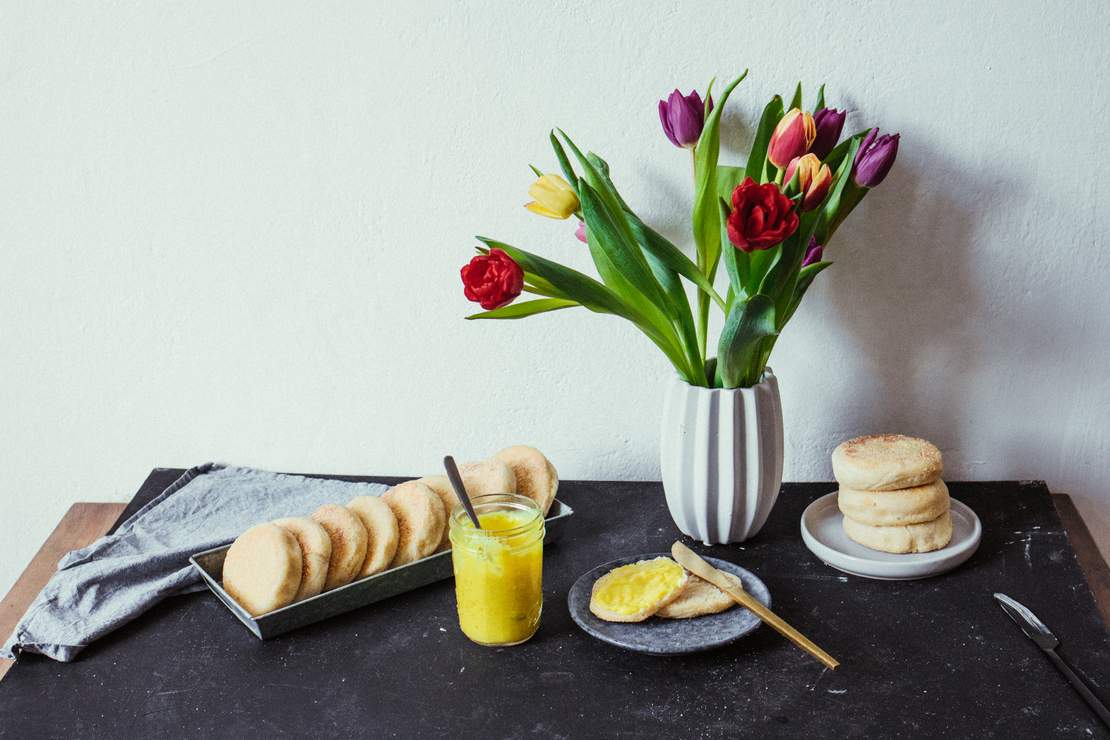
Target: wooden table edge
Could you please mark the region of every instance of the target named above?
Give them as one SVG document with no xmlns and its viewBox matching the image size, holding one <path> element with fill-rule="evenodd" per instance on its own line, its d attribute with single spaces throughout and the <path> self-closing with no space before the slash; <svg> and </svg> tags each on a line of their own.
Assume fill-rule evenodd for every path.
<svg viewBox="0 0 1110 740">
<path fill-rule="evenodd" d="M 1110 567 L 1100 551 L 1097 544 L 1069 495 L 1054 492 L 1051 496 L 1094 600 L 1105 627 L 1110 631 Z"/>
<path fill-rule="evenodd" d="M 127 505 L 123 503 L 78 502 L 72 505 L 0 603 L 0 639 L 6 639 L 18 621 L 52 575 L 60 558 L 68 551 L 86 546 L 107 532 L 116 522 Z M 1068 494 L 1051 494 L 1053 500 L 1104 624 L 1110 629 L 1110 568 Z M 0 681 L 16 661 L 0 659 Z"/>
<path fill-rule="evenodd" d="M 105 534 L 115 523 L 126 507 L 126 503 L 108 503 L 78 502 L 70 507 L 0 603 L 0 640 L 6 640 L 11 634 L 16 624 L 56 570 L 58 562 L 68 551 L 86 546 Z M 0 681 L 16 661 L 0 659 Z"/>
</svg>

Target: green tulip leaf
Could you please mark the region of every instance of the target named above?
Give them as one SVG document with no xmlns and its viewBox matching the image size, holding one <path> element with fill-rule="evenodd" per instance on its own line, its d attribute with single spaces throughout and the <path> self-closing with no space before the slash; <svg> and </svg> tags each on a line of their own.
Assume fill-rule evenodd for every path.
<svg viewBox="0 0 1110 740">
<path fill-rule="evenodd" d="M 593 161 L 583 153 L 570 137 L 562 129 L 557 129 L 564 142 L 571 150 L 583 170 L 582 180 L 588 183 L 597 193 L 611 213 L 617 214 L 614 220 L 614 225 L 625 232 L 625 236 L 631 241 L 632 237 L 630 227 L 620 214 L 623 210 L 619 196 L 611 189 L 608 183 Z"/>
<path fill-rule="evenodd" d="M 529 252 L 495 240 L 479 236 L 478 240 L 491 247 L 503 250 L 524 270 L 526 276 L 532 275 L 538 277 L 554 290 L 563 294 L 566 298 L 575 300 L 592 311 L 616 314 L 637 323 L 643 319 L 616 294 L 603 284 L 582 273 Z M 536 281 L 540 288 L 545 287 Z"/>
<path fill-rule="evenodd" d="M 629 304 L 607 286 L 582 273 L 539 256 L 535 254 L 489 238 L 478 236 L 478 240 L 490 247 L 502 249 L 528 274 L 536 275 L 547 281 L 568 299 L 576 301 L 591 311 L 614 314 L 632 322 L 665 354 L 682 377 L 689 382 L 695 382 L 698 374 L 690 365 L 688 359 L 675 344 L 673 332 L 660 332 L 653 321 L 641 314 L 635 306 Z"/>
<path fill-rule="evenodd" d="M 607 171 L 608 165 L 596 155 L 585 156 L 569 136 L 560 130 L 563 140 L 572 150 L 583 170 L 583 175 L 579 184 L 579 195 L 588 233 L 598 232 L 600 244 L 605 253 L 600 262 L 612 262 L 634 291 L 645 297 L 657 311 L 663 305 L 662 290 L 648 267 L 626 216 L 623 200 L 612 186 L 611 182 L 594 162 L 600 162 Z M 610 281 L 602 269 L 594 242 L 590 237 L 588 245 L 604 281 Z M 621 282 L 620 278 L 614 276 L 615 283 Z M 611 276 L 615 274 L 607 268 Z"/>
<path fill-rule="evenodd" d="M 650 267 L 671 305 L 670 310 L 683 352 L 686 356 L 693 376 L 688 380 L 696 385 L 701 385 L 708 381 L 704 377 L 704 370 L 698 370 L 703 366 L 698 350 L 697 336 L 688 298 L 677 273 L 650 252 L 644 253 Z"/>
<path fill-rule="evenodd" d="M 820 85 L 818 94 L 813 112 L 815 113 L 821 109 L 826 107 L 825 96 L 825 85 L 824 83 Z"/>
<path fill-rule="evenodd" d="M 856 133 L 837 144 L 823 162 L 835 172 L 839 167 L 843 161 L 854 139 L 862 140 L 871 129 L 865 129 Z"/>
<path fill-rule="evenodd" d="M 545 298 L 512 304 L 495 309 L 470 315 L 465 318 L 470 319 L 517 319 L 552 311 L 579 306 L 582 305 L 575 301 L 555 298 Z"/>
<path fill-rule="evenodd" d="M 718 181 L 717 167 L 720 147 L 720 120 L 731 92 L 747 77 L 747 69 L 725 88 L 720 98 L 706 119 L 694 152 L 695 193 L 692 214 L 692 224 L 698 267 L 709 283 L 713 283 L 719 263 L 722 246 L 720 236 L 720 217 L 717 205 Z M 699 353 L 704 361 L 708 342 L 708 324 L 709 300 L 706 294 L 698 293 L 697 327 L 699 342 Z"/>
<path fill-rule="evenodd" d="M 537 276 L 530 276 L 526 272 L 523 291 L 537 295 L 552 298 L 563 298 L 561 293 L 543 285 L 532 282 Z"/>
<path fill-rule="evenodd" d="M 768 272 L 777 263 L 782 251 L 780 247 L 772 247 L 767 249 L 751 251 L 748 255 L 750 267 L 747 281 L 744 287 L 746 294 L 753 295 L 759 292 L 759 288 Z"/>
<path fill-rule="evenodd" d="M 743 301 L 736 300 L 727 317 L 720 338 L 717 367 L 723 388 L 749 387 L 758 383 L 763 370 L 762 361 L 764 340 L 777 334 L 775 322 L 775 303 L 766 295 L 756 294 Z"/>
<path fill-rule="evenodd" d="M 760 183 L 766 182 L 766 172 L 768 165 L 766 158 L 770 139 L 775 128 L 784 115 L 782 99 L 776 95 L 765 107 L 761 116 L 747 161 L 744 176 L 752 178 L 755 182 Z"/>
<path fill-rule="evenodd" d="M 717 193 L 719 197 L 731 202 L 731 194 L 735 189 L 743 180 L 745 176 L 745 167 L 733 166 L 718 165 L 717 170 Z"/>
<path fill-rule="evenodd" d="M 834 263 L 822 261 L 805 266 L 800 270 L 794 292 L 786 314 L 783 318 L 782 323 L 783 327 L 790 320 L 799 306 L 805 294 L 818 274 Z"/>
<path fill-rule="evenodd" d="M 549 135 L 549 139 L 565 178 L 577 191 L 578 178 L 570 162 L 562 145 L 556 136 L 553 130 Z"/>
<path fill-rule="evenodd" d="M 730 295 L 745 295 L 745 286 L 750 268 L 748 255 L 735 247 L 728 238 L 727 229 L 727 221 L 730 209 L 728 204 L 723 198 L 718 200 L 720 215 L 721 240 L 723 247 L 723 256 L 730 283 Z"/>
<path fill-rule="evenodd" d="M 695 150 L 695 171 L 696 189 L 692 217 L 694 238 L 699 258 L 699 265 L 709 280 L 713 280 L 721 249 L 719 223 L 719 214 L 717 206 L 717 168 L 720 144 L 720 119 L 728 99 L 732 92 L 749 74 L 746 70 L 726 87 L 705 123 Z"/>
<path fill-rule="evenodd" d="M 785 315 L 786 306 L 792 293 L 798 269 L 804 256 L 800 232 L 796 232 L 775 249 L 779 252 L 778 258 L 767 272 L 760 284 L 759 293 L 770 297 L 776 302 L 776 315 L 780 318 Z M 782 326 L 777 327 L 781 330 Z"/>
<path fill-rule="evenodd" d="M 688 381 L 700 385 L 698 367 L 702 364 L 697 351 L 696 335 L 691 339 L 683 313 L 689 314 L 688 303 L 680 285 L 674 279 L 670 292 L 664 291 L 637 242 L 628 243 L 613 222 L 612 215 L 584 177 L 579 188 L 589 236 L 588 246 L 602 280 L 649 321 L 657 335 L 684 357 L 683 364 Z M 677 299 L 681 295 L 681 304 Z"/>
<path fill-rule="evenodd" d="M 584 177 L 579 187 L 583 214 L 588 230 L 588 246 L 602 280 L 626 299 L 636 305 L 646 315 L 653 317 L 657 314 L 665 320 L 660 309 L 665 303 L 661 289 L 630 229 L 627 237 L 619 226 L 613 213 L 606 205 L 599 194 Z M 626 224 L 622 210 L 620 220 Z"/>
<path fill-rule="evenodd" d="M 626 212 L 634 233 L 646 254 L 658 260 L 667 267 L 693 283 L 724 310 L 725 306 L 724 302 L 713 286 L 690 258 L 664 236 L 642 222 L 634 213 Z"/>
<path fill-rule="evenodd" d="M 848 147 L 834 175 L 834 184 L 825 198 L 821 206 L 816 212 L 821 212 L 822 219 L 810 229 L 810 234 L 816 234 L 820 243 L 824 246 L 835 227 L 848 213 L 841 213 L 842 196 L 851 179 L 851 174 L 855 158 L 862 142 L 863 135 L 858 134 L 847 140 Z M 852 208 L 860 201 L 852 202 Z"/>
<path fill-rule="evenodd" d="M 688 299 L 677 275 L 685 276 L 723 306 L 723 302 L 710 283 L 691 260 L 663 236 L 646 225 L 628 206 L 611 180 L 610 168 L 607 161 L 591 151 L 586 158 L 598 173 L 614 201 L 619 203 L 636 241 L 642 249 L 648 264 L 669 304 L 669 315 L 678 334 L 684 351 L 690 358 L 692 368 L 697 369 L 702 365 Z"/>
<path fill-rule="evenodd" d="M 802 85 L 800 81 L 796 84 L 796 88 L 790 104 L 787 110 L 797 109 L 801 109 L 803 96 L 802 93 Z"/>
</svg>

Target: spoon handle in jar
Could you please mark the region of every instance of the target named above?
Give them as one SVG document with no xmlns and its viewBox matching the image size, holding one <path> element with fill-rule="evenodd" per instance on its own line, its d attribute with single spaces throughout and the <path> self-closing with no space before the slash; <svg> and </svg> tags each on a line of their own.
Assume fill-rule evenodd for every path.
<svg viewBox="0 0 1110 740">
<path fill-rule="evenodd" d="M 480 523 L 466 490 L 457 466 L 452 456 L 448 455 L 444 457 L 444 465 L 449 479 L 456 494 L 470 518 L 473 524 L 476 529 L 481 529 Z"/>
</svg>

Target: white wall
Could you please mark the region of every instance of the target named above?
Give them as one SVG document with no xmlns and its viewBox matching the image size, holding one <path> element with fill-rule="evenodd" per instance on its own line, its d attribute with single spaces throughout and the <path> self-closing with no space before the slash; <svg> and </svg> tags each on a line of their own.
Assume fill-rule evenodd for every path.
<svg viewBox="0 0 1110 740">
<path fill-rule="evenodd" d="M 540 219 L 524 211 L 529 162 L 553 169 L 545 133 L 556 124 L 608 158 L 629 201 L 674 238 L 683 238 L 690 200 L 689 162 L 660 132 L 656 99 L 750 66 L 753 72 L 734 97 L 726 125 L 746 127 L 770 94 L 826 81 L 832 102 L 854 110 L 849 128 L 875 124 L 903 134 L 896 170 L 854 215 L 827 253 L 834 260 L 779 344 L 772 364 L 783 383 L 790 480 L 830 479 L 828 452 L 849 434 L 891 430 L 923 435 L 943 446 L 950 479 L 1046 479 L 1054 490 L 1072 493 L 1105 547 L 1110 540 L 1110 269 L 1107 162 L 1110 157 L 1110 93 L 1106 74 L 1110 11 L 1105 3 L 905 3 L 599 3 L 594 7 L 563 2 L 373 3 L 54 3 L 6 1 L 0 11 L 0 498 L 3 515 L 0 592 L 9 585 L 71 502 L 129 498 L 151 468 L 221 460 L 285 470 L 417 475 L 435 469 L 442 453 L 478 456 L 519 440 L 542 446 L 566 478 L 657 478 L 657 424 L 668 367 L 647 341 L 619 321 L 578 310 L 515 323 L 468 323 L 457 272 L 479 233 L 494 235 L 584 268 L 589 264 L 571 224 Z M 745 135 L 729 137 L 735 157 Z"/>
</svg>

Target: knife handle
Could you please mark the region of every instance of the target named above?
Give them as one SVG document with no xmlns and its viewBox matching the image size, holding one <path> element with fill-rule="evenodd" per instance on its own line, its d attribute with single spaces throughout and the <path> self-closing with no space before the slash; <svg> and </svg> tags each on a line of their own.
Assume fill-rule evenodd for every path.
<svg viewBox="0 0 1110 740">
<path fill-rule="evenodd" d="M 1067 679 L 1072 686 L 1082 697 L 1108 728 L 1110 728 L 1110 711 L 1093 692 L 1089 689 L 1087 685 L 1055 651 L 1050 648 L 1044 651 L 1054 663 L 1057 668 Z"/>
<path fill-rule="evenodd" d="M 816 658 L 830 669 L 838 668 L 839 662 L 814 643 L 791 626 L 747 592 L 730 587 L 722 589 L 737 602 L 757 615 L 760 619 Z"/>
</svg>

